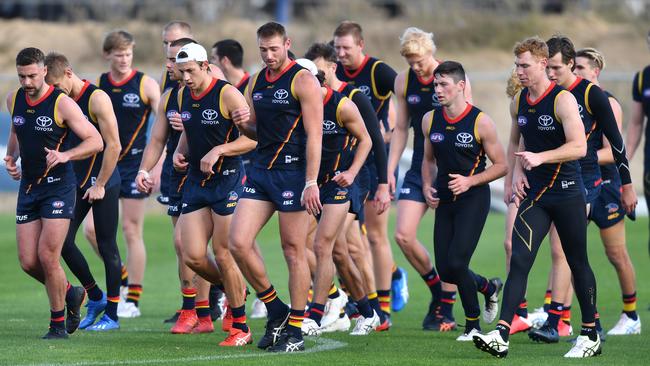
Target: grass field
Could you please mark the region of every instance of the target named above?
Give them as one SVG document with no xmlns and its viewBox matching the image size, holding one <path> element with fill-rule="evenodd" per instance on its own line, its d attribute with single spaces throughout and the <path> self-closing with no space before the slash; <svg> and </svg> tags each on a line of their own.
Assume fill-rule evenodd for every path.
<svg viewBox="0 0 650 366">
<path fill-rule="evenodd" d="M 14 217 L 6 215 L 0 217 L 0 300 L 0 318 L 5 323 L 0 329 L 0 365 L 206 365 L 221 362 L 228 364 L 328 364 L 339 363 L 359 365 L 382 364 L 417 364 L 474 365 L 505 364 L 528 365 L 589 364 L 647 365 L 650 342 L 648 330 L 641 336 L 607 337 L 602 358 L 569 362 L 561 357 L 570 348 L 566 342 L 555 345 L 534 344 L 523 334 L 511 337 L 511 353 L 506 360 L 497 360 L 475 349 L 471 343 L 459 343 L 454 340 L 458 333 L 442 334 L 422 331 L 420 324 L 429 300 L 429 292 L 417 274 L 407 263 L 398 248 L 394 247 L 396 262 L 408 270 L 411 298 L 405 309 L 393 316 L 393 328 L 388 332 L 373 334 L 367 337 L 353 337 L 340 333 L 306 340 L 307 353 L 294 355 L 270 355 L 252 346 L 241 349 L 223 349 L 216 344 L 226 336 L 221 332 L 205 335 L 171 335 L 162 320 L 172 314 L 180 302 L 175 260 L 168 216 L 150 215 L 145 223 L 145 238 L 148 249 L 148 264 L 141 304 L 142 318 L 122 320 L 120 331 L 99 334 L 78 331 L 67 341 L 44 341 L 39 338 L 46 331 L 49 313 L 44 289 L 20 270 L 16 254 Z M 598 281 L 598 304 L 604 326 L 607 330 L 617 321 L 621 307 L 620 291 L 614 269 L 607 261 L 596 230 L 590 226 L 589 236 L 590 260 Z M 491 213 L 472 264 L 473 269 L 487 276 L 505 276 L 503 241 L 504 216 Z M 628 246 L 636 268 L 640 286 L 638 292 L 640 316 L 647 322 L 649 313 L 647 309 L 650 292 L 646 281 L 650 276 L 647 242 L 647 218 L 628 224 Z M 259 239 L 271 279 L 283 299 L 288 299 L 286 288 L 287 270 L 281 254 L 277 232 L 277 223 L 274 219 L 262 233 Z M 530 276 L 528 298 L 530 308 L 540 306 L 545 288 L 550 255 L 548 245 L 544 245 Z M 103 266 L 84 241 L 80 240 L 80 246 L 89 260 L 99 283 L 103 284 Z M 429 214 L 420 227 L 419 238 L 431 248 L 432 218 Z M 263 321 L 254 320 L 250 322 L 256 342 L 263 332 Z M 455 305 L 455 317 L 463 323 L 461 303 Z M 574 328 L 578 329 L 580 312 L 576 308 L 573 319 Z M 491 326 L 483 325 L 483 330 L 492 330 Z"/>
</svg>

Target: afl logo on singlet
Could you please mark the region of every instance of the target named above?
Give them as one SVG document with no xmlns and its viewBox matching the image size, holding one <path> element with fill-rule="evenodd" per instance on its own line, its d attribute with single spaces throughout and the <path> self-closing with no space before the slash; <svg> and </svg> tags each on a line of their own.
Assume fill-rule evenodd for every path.
<svg viewBox="0 0 650 366">
<path fill-rule="evenodd" d="M 555 126 L 553 126 L 553 122 L 554 122 L 553 118 L 549 115 L 542 115 L 538 117 L 538 125 L 539 123 L 538 129 L 542 131 L 546 131 L 555 130 Z"/>
<path fill-rule="evenodd" d="M 470 148 L 473 147 L 473 136 L 469 133 L 465 132 L 461 132 L 456 135 L 456 140 L 458 141 L 454 144 L 458 147 Z"/>
<path fill-rule="evenodd" d="M 168 110 L 166 114 L 167 119 L 169 119 L 173 117 L 174 115 L 178 114 L 178 111 L 174 110 Z"/>
<path fill-rule="evenodd" d="M 279 104 L 289 104 L 289 100 L 286 100 L 289 94 L 287 90 L 285 89 L 279 89 L 274 92 L 274 98 L 275 98 L 272 102 L 272 103 Z"/>
<path fill-rule="evenodd" d="M 51 126 L 53 122 L 51 118 L 47 116 L 38 116 L 36 119 L 36 123 L 35 130 L 40 131 L 53 131 L 53 129 L 49 126 Z"/>
<path fill-rule="evenodd" d="M 421 99 L 420 96 L 413 94 L 415 95 L 409 95 L 407 99 L 407 102 L 410 104 L 416 104 L 420 103 Z"/>
<path fill-rule="evenodd" d="M 219 124 L 219 121 L 217 120 L 218 114 L 215 110 L 211 109 L 207 109 L 202 111 L 202 116 L 203 118 L 200 123 L 213 125 Z"/>
<path fill-rule="evenodd" d="M 181 120 L 184 122 L 186 122 L 191 119 L 192 116 L 190 112 L 186 111 L 182 111 L 184 112 L 181 112 Z"/>
<path fill-rule="evenodd" d="M 368 97 L 372 96 L 371 95 L 370 92 L 370 88 L 366 85 L 360 85 L 358 88 L 362 93 Z"/>
<path fill-rule="evenodd" d="M 324 120 L 323 123 L 323 132 L 329 134 L 334 133 L 334 131 L 336 128 L 336 123 L 330 120 Z"/>
<path fill-rule="evenodd" d="M 13 119 L 13 124 L 17 126 L 20 126 L 24 124 L 25 122 L 25 121 L 24 117 L 20 116 L 14 116 Z"/>
<path fill-rule="evenodd" d="M 262 99 L 263 98 L 263 94 L 258 92 L 257 93 L 253 93 L 252 96 L 252 100 L 254 101 L 258 101 Z"/>
<path fill-rule="evenodd" d="M 517 122 L 518 126 L 522 127 L 526 125 L 528 121 L 527 120 L 526 116 L 525 116 L 521 115 L 523 116 L 518 116 Z"/>
<path fill-rule="evenodd" d="M 123 96 L 123 101 L 122 105 L 125 107 L 129 107 L 134 108 L 140 107 L 140 98 L 137 94 L 133 93 L 128 93 Z"/>
<path fill-rule="evenodd" d="M 444 135 L 440 133 L 433 133 L 430 135 L 430 139 L 432 143 L 438 143 L 443 141 L 444 139 Z"/>
<path fill-rule="evenodd" d="M 650 88 L 646 89 L 643 92 L 644 97 L 649 98 L 650 98 Z"/>
</svg>

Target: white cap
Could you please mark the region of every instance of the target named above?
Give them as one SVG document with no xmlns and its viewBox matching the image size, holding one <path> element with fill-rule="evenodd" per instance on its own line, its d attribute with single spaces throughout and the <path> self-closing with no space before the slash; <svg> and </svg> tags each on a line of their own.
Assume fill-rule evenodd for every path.
<svg viewBox="0 0 650 366">
<path fill-rule="evenodd" d="M 308 59 L 304 58 L 300 58 L 295 60 L 297 64 L 298 64 L 306 69 L 316 76 L 318 73 L 318 69 L 314 62 Z"/>
<path fill-rule="evenodd" d="M 208 61 L 207 53 L 204 47 L 196 43 L 189 43 L 182 47 L 178 52 L 176 56 L 176 63 L 183 63 L 191 61 L 195 61 L 199 62 Z"/>
</svg>

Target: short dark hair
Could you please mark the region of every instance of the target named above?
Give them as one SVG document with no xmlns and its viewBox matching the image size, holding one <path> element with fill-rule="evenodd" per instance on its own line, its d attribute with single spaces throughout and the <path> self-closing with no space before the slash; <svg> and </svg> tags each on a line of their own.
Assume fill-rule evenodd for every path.
<svg viewBox="0 0 650 366">
<path fill-rule="evenodd" d="M 281 36 L 285 41 L 287 37 L 285 28 L 282 24 L 275 22 L 270 22 L 266 23 L 261 26 L 257 29 L 257 38 L 269 38 L 275 36 Z"/>
<path fill-rule="evenodd" d="M 446 61 L 439 64 L 437 68 L 434 71 L 434 75 L 447 76 L 451 77 L 455 83 L 466 80 L 465 71 L 463 67 L 459 62 L 451 61 Z"/>
<path fill-rule="evenodd" d="M 16 58 L 16 66 L 26 66 L 34 64 L 44 65 L 45 57 L 44 53 L 40 49 L 32 47 L 22 49 L 17 55 Z"/>
<path fill-rule="evenodd" d="M 60 53 L 54 52 L 50 52 L 45 58 L 44 63 L 47 68 L 47 74 L 52 77 L 59 78 L 63 76 L 65 72 L 66 68 L 71 67 L 71 66 L 66 56 Z"/>
<path fill-rule="evenodd" d="M 358 45 L 363 40 L 363 36 L 362 27 L 358 23 L 350 21 L 342 21 L 337 27 L 334 32 L 334 37 L 340 37 L 344 36 L 351 35 Z"/>
<path fill-rule="evenodd" d="M 225 39 L 219 41 L 214 44 L 212 48 L 216 48 L 216 53 L 219 59 L 226 57 L 228 58 L 233 66 L 237 68 L 241 68 L 243 64 L 243 59 L 244 51 L 242 45 L 237 41 L 233 39 Z"/>
<path fill-rule="evenodd" d="M 312 61 L 322 57 L 325 61 L 329 62 L 336 63 L 337 59 L 336 50 L 331 45 L 324 43 L 315 43 L 310 46 L 305 55 L 305 59 L 306 58 Z"/>
<path fill-rule="evenodd" d="M 172 41 L 170 44 L 171 47 L 184 46 L 191 43 L 197 43 L 194 39 L 186 37 Z"/>
<path fill-rule="evenodd" d="M 555 35 L 546 41 L 549 51 L 549 58 L 551 58 L 557 54 L 560 53 L 562 57 L 562 62 L 565 64 L 569 64 L 570 60 L 574 62 L 574 68 L 575 64 L 576 53 L 575 48 L 571 40 L 567 37 L 563 35 Z"/>
</svg>

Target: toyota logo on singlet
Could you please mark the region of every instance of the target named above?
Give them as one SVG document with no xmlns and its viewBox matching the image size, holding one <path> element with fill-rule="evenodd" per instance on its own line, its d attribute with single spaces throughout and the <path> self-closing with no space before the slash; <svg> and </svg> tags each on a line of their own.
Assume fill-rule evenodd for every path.
<svg viewBox="0 0 650 366">
<path fill-rule="evenodd" d="M 362 93 L 369 97 L 370 97 L 370 90 L 369 86 L 365 85 L 360 85 L 358 88 Z"/>
<path fill-rule="evenodd" d="M 281 100 L 283 100 L 287 98 L 288 96 L 288 91 L 285 89 L 277 89 L 274 94 L 274 98 Z"/>
<path fill-rule="evenodd" d="M 468 144 L 472 142 L 473 141 L 473 137 L 470 133 L 464 132 L 460 132 L 462 133 L 457 134 L 456 138 L 459 143 L 464 144 Z"/>
<path fill-rule="evenodd" d="M 538 117 L 538 122 L 541 126 L 546 127 L 548 127 L 552 125 L 553 123 L 553 118 L 549 115 L 542 115 Z"/>
<path fill-rule="evenodd" d="M 218 114 L 215 110 L 211 109 L 207 109 L 202 112 L 202 117 L 206 120 L 212 121 L 216 119 L 218 115 Z"/>
<path fill-rule="evenodd" d="M 140 101 L 140 97 L 136 94 L 132 93 L 128 93 L 123 96 L 123 101 L 127 104 L 132 104 L 130 105 L 136 104 Z"/>
<path fill-rule="evenodd" d="M 336 127 L 336 123 L 330 120 L 324 120 L 323 123 L 323 130 L 326 131 L 333 131 Z"/>
<path fill-rule="evenodd" d="M 437 94 L 436 95 L 435 92 L 432 95 L 432 105 L 435 107 L 439 107 L 440 105 L 440 103 L 438 99 Z"/>
<path fill-rule="evenodd" d="M 47 116 L 40 116 L 36 118 L 36 123 L 39 127 L 46 128 L 52 125 L 52 121 L 53 122 L 51 118 Z"/>
</svg>

